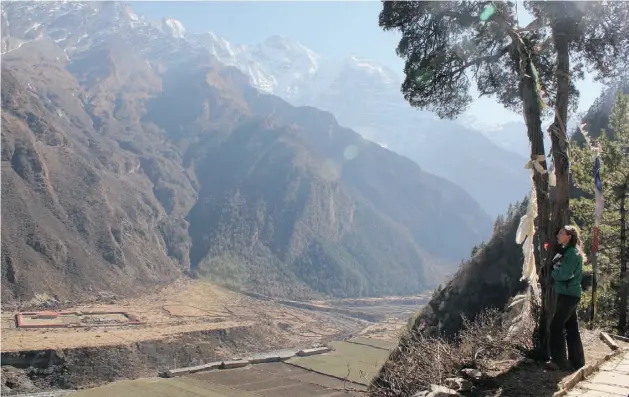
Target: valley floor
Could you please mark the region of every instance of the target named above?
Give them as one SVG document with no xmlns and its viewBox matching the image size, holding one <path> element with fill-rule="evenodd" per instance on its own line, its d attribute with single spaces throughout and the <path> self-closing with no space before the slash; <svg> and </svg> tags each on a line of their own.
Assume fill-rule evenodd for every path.
<svg viewBox="0 0 629 397">
<path fill-rule="evenodd" d="M 21 329 L 15 327 L 15 313 L 2 313 L 2 394 L 29 393 L 28 396 L 63 396 L 71 389 L 89 389 L 75 394 L 79 396 L 141 395 L 141 391 L 163 395 L 215 396 L 236 395 L 306 395 L 337 396 L 360 395 L 397 342 L 397 336 L 412 313 L 419 309 L 420 297 L 398 297 L 307 302 L 289 302 L 249 296 L 196 280 L 182 280 L 148 296 L 105 304 L 81 305 L 63 311 L 124 311 L 135 315 L 147 324 L 131 326 L 42 329 Z M 511 360 L 495 362 L 494 370 L 488 373 L 496 386 L 477 389 L 473 394 L 478 397 L 551 397 L 569 374 L 546 371 L 542 365 L 515 357 Z M 246 356 L 251 353 L 316 346 L 322 344 L 332 345 L 334 351 L 325 355 L 290 359 L 282 363 L 253 365 L 242 369 L 205 372 L 168 380 L 155 379 L 160 371 Z M 594 363 L 609 353 L 609 348 L 599 339 L 599 332 L 582 329 L 587 363 Z M 361 318 L 380 316 L 382 321 L 368 322 Z M 115 382 L 123 379 L 138 379 L 134 381 Z"/>
<path fill-rule="evenodd" d="M 293 357 L 282 362 L 273 362 L 248 365 L 244 368 L 203 371 L 171 378 L 145 378 L 115 382 L 96 388 L 90 388 L 72 393 L 72 397 L 136 397 L 140 396 L 187 397 L 324 397 L 363 396 L 371 380 L 391 351 L 396 347 L 396 340 L 387 341 L 365 337 L 360 337 L 341 342 L 330 342 L 331 352 L 307 357 Z M 66 395 L 64 391 L 44 397 L 60 397 Z M 19 396 L 22 397 L 40 397 L 37 393 Z"/>
<path fill-rule="evenodd" d="M 332 307 L 327 311 L 306 310 L 250 297 L 207 283 L 191 280 L 181 280 L 153 294 L 139 298 L 124 300 L 111 304 L 81 305 L 63 310 L 68 312 L 111 311 L 126 311 L 136 316 L 147 324 L 136 326 L 124 326 L 112 328 L 93 327 L 50 329 L 20 329 L 15 326 L 15 313 L 2 313 L 1 352 L 10 352 L 87 347 L 108 346 L 159 339 L 184 333 L 255 326 L 271 333 L 276 333 L 281 342 L 289 346 L 308 345 L 324 340 L 334 339 L 346 334 L 350 334 L 367 326 L 368 322 L 345 315 L 337 315 Z M 416 306 L 397 307 L 393 305 L 386 314 L 405 314 L 417 310 Z M 382 311 L 382 308 L 369 305 L 363 312 Z M 352 310 L 361 311 L 354 306 Z"/>
<path fill-rule="evenodd" d="M 138 298 L 66 308 L 63 312 L 123 311 L 133 315 L 146 324 L 108 327 L 91 326 L 68 328 L 46 328 L 34 329 L 16 328 L 15 312 L 2 313 L 1 343 L 4 379 L 15 379 L 13 392 L 41 391 L 53 388 L 78 388 L 106 383 L 114 380 L 153 377 L 162 369 L 197 365 L 207 362 L 232 358 L 246 353 L 271 351 L 277 349 L 310 347 L 359 335 L 377 339 L 394 339 L 412 313 L 418 310 L 423 297 L 341 300 L 309 302 L 292 302 L 249 296 L 196 280 L 181 280 L 152 294 Z"/>
</svg>

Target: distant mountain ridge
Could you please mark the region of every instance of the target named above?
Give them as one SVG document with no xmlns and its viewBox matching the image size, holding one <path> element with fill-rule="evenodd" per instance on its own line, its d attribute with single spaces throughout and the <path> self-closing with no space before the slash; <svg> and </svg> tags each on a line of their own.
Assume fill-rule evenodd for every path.
<svg viewBox="0 0 629 397">
<path fill-rule="evenodd" d="M 466 191 L 448 181 L 423 171 L 411 161 L 360 137 L 357 133 L 338 124 L 332 114 L 310 107 L 295 107 L 276 96 L 264 94 L 250 85 L 248 76 L 217 61 L 207 50 L 185 39 L 185 29 L 173 20 L 145 21 L 126 5 L 112 2 L 2 3 L 2 301 L 24 299 L 43 292 L 62 300 L 109 290 L 120 295 L 170 281 L 186 271 L 228 285 L 277 296 L 301 297 L 318 295 L 349 296 L 416 293 L 433 287 L 467 255 L 471 247 L 490 235 L 493 222 Z"/>
<path fill-rule="evenodd" d="M 168 41 L 176 47 L 191 46 L 205 48 L 223 64 L 236 67 L 248 76 L 252 85 L 262 91 L 280 96 L 292 104 L 312 106 L 332 112 L 342 125 L 350 127 L 366 138 L 412 159 L 427 171 L 450 180 L 466 189 L 490 215 L 496 216 L 529 191 L 528 174 L 524 168 L 529 153 L 524 124 L 513 123 L 497 132 L 476 130 L 465 126 L 474 124 L 464 119 L 457 121 L 440 120 L 429 112 L 412 109 L 404 100 L 400 92 L 400 78 L 393 71 L 372 61 L 353 57 L 340 60 L 326 58 L 295 41 L 281 36 L 271 36 L 256 46 L 238 45 L 210 32 L 197 34 L 187 33 L 180 22 L 171 18 L 164 18 L 160 21 L 147 20 L 122 3 L 117 3 L 116 7 L 101 7 L 114 23 L 145 32 L 150 48 L 158 45 L 151 42 L 158 35 L 168 36 Z M 73 37 L 57 25 L 46 25 L 25 21 L 19 39 L 12 35 L 2 42 L 2 51 L 8 51 L 25 41 L 45 33 L 64 46 L 66 52 L 70 53 L 103 35 L 106 31 Z M 59 3 L 49 11 L 53 18 L 67 18 L 65 4 Z M 493 190 L 494 183 L 505 187 L 500 192 Z M 492 174 L 495 183 L 487 181 L 486 174 Z M 36 12 L 38 6 L 31 6 L 31 10 Z M 449 155 L 445 157 L 444 144 Z M 185 56 L 179 61 L 186 62 Z"/>
<path fill-rule="evenodd" d="M 291 39 L 274 36 L 255 46 L 236 45 L 212 33 L 187 35 L 190 41 L 205 48 L 223 63 L 236 67 L 248 76 L 252 85 L 263 91 L 277 95 L 296 105 L 308 105 L 332 112 L 342 124 L 354 129 L 364 137 L 412 159 L 427 171 L 446 178 L 463 187 L 475 197 L 486 211 L 495 216 L 506 210 L 509 204 L 518 200 L 529 190 L 529 180 L 524 165 L 528 156 L 528 141 L 523 123 L 511 123 L 498 132 L 480 131 L 465 126 L 468 122 L 464 119 L 457 121 L 441 120 L 429 112 L 412 109 L 404 100 L 400 92 L 401 79 L 391 70 L 372 61 L 351 57 L 341 60 L 327 59 Z M 500 191 L 493 190 L 493 184 L 504 186 Z M 492 174 L 493 183 L 485 177 Z"/>
</svg>

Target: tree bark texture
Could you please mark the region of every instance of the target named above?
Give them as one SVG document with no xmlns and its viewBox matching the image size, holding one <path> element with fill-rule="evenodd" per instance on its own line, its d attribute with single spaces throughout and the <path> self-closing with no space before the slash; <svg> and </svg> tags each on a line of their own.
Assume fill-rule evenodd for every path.
<svg viewBox="0 0 629 397">
<path fill-rule="evenodd" d="M 570 209 L 569 205 L 570 191 L 569 161 L 568 152 L 568 141 L 566 133 L 566 124 L 568 116 L 568 112 L 570 89 L 570 73 L 569 44 L 563 23 L 559 23 L 552 27 L 555 50 L 557 55 L 556 76 L 557 85 L 554 122 L 549 128 L 552 145 L 552 156 L 555 170 L 556 182 L 556 194 L 552 214 L 551 239 L 549 252 L 555 252 L 556 234 L 560 228 L 570 223 Z M 548 255 L 546 265 L 550 265 L 553 255 Z"/>
<path fill-rule="evenodd" d="M 537 197 L 538 213 L 536 222 L 541 260 L 537 263 L 541 268 L 542 305 L 534 337 L 536 355 L 541 359 L 548 359 L 549 353 L 550 324 L 553 314 L 555 301 L 552 286 L 548 281 L 550 274 L 543 265 L 546 259 L 544 244 L 549 240 L 550 232 L 550 220 L 551 210 L 548 179 L 548 173 L 535 171 L 533 180 Z M 530 57 L 524 42 L 518 37 L 515 41 L 518 46 L 518 69 L 520 73 L 520 93 L 523 105 L 523 111 L 526 124 L 528 137 L 531 145 L 531 160 L 544 159 L 539 162 L 543 169 L 547 170 L 544 147 L 543 132 L 541 126 L 541 106 Z"/>
</svg>

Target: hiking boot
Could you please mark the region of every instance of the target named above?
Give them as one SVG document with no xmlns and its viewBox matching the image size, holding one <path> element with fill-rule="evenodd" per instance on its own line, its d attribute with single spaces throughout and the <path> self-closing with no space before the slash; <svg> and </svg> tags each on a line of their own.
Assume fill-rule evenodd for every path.
<svg viewBox="0 0 629 397">
<path fill-rule="evenodd" d="M 582 362 L 576 362 L 578 363 L 572 362 L 572 368 L 576 370 L 577 369 L 579 369 L 585 366 L 585 362 L 581 361 Z"/>
<path fill-rule="evenodd" d="M 545 363 L 545 368 L 552 371 L 571 371 L 573 370 L 572 365 L 566 362 L 563 362 L 559 363 L 551 360 Z"/>
</svg>

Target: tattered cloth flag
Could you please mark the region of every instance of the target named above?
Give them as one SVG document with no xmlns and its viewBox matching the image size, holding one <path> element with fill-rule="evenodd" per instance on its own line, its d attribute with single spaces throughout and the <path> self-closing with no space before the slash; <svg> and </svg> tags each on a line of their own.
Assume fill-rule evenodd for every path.
<svg viewBox="0 0 629 397">
<path fill-rule="evenodd" d="M 516 244 L 522 244 L 522 248 L 524 258 L 521 281 L 526 280 L 529 284 L 536 287 L 538 280 L 535 261 L 534 251 L 535 219 L 537 216 L 537 200 L 535 188 L 533 184 L 531 191 L 527 208 L 526 214 L 522 216 L 516 234 Z M 531 180 L 533 183 L 533 176 L 534 172 L 532 168 L 531 173 Z"/>
<path fill-rule="evenodd" d="M 530 169 L 531 181 L 531 191 L 527 208 L 526 214 L 522 216 L 516 234 L 515 244 L 522 244 L 523 255 L 524 257 L 521 280 L 527 281 L 528 287 L 524 292 L 517 295 L 511 299 L 506 312 L 507 320 L 510 325 L 507 334 L 507 339 L 524 331 L 532 316 L 533 310 L 533 301 L 539 301 L 538 275 L 536 269 L 534 250 L 535 220 L 537 216 L 537 199 L 535 187 L 533 180 L 534 172 L 546 173 L 538 162 L 545 159 L 542 155 L 527 163 L 526 168 Z"/>
<path fill-rule="evenodd" d="M 595 203 L 593 236 L 592 249 L 593 284 L 592 287 L 592 297 L 590 309 L 591 313 L 591 321 L 595 320 L 597 312 L 597 295 L 598 273 L 598 260 L 597 262 L 599 243 L 599 228 L 604 208 L 604 202 L 602 188 L 602 181 L 600 175 L 600 164 L 599 151 L 595 149 L 595 155 L 593 172 L 595 188 Z"/>
<path fill-rule="evenodd" d="M 602 181 L 600 175 L 600 160 L 598 154 L 597 154 L 594 161 L 594 168 L 593 172 L 595 187 L 595 226 L 597 230 L 600 224 L 602 215 L 604 208 L 604 201 L 602 187 Z"/>
<path fill-rule="evenodd" d="M 600 161 L 598 153 L 597 151 L 594 163 L 594 167 L 593 172 L 595 188 L 595 207 L 594 216 L 593 241 L 592 253 L 593 257 L 593 267 L 595 280 L 597 277 L 597 263 L 596 258 L 599 246 L 599 228 L 604 208 L 604 201 L 602 189 L 602 181 L 600 175 Z"/>
</svg>

